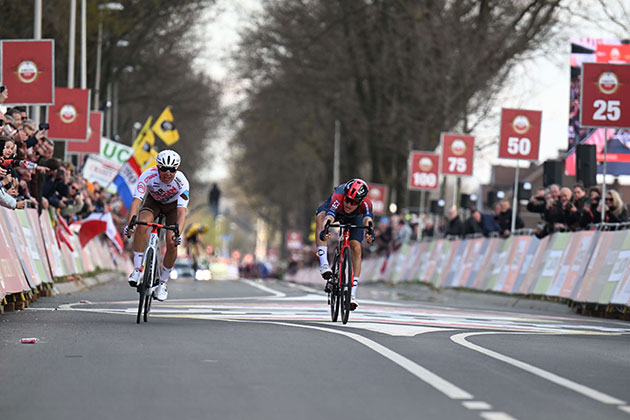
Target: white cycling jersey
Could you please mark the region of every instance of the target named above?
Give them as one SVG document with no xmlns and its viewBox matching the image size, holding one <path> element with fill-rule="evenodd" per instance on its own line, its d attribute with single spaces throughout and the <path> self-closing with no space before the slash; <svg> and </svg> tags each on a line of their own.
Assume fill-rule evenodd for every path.
<svg viewBox="0 0 630 420">
<path fill-rule="evenodd" d="M 157 202 L 164 204 L 172 203 L 177 200 L 177 207 L 183 207 L 187 208 L 189 201 L 189 183 L 186 177 L 181 171 L 177 171 L 173 179 L 170 183 L 166 184 L 159 179 L 159 172 L 156 165 L 144 171 L 140 176 L 136 185 L 134 193 L 134 197 L 143 200 L 147 191 Z"/>
</svg>

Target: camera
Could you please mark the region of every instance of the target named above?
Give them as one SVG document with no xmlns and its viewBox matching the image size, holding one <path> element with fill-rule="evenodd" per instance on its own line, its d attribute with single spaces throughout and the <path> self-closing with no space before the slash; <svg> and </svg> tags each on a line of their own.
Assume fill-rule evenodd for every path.
<svg viewBox="0 0 630 420">
<path fill-rule="evenodd" d="M 49 128 L 49 123 L 40 123 L 39 125 L 39 129 L 40 131 L 43 130 L 48 130 Z"/>
<path fill-rule="evenodd" d="M 3 86 L 0 86 L 0 93 L 2 93 L 6 90 L 6 86 L 5 85 L 1 85 Z"/>
</svg>

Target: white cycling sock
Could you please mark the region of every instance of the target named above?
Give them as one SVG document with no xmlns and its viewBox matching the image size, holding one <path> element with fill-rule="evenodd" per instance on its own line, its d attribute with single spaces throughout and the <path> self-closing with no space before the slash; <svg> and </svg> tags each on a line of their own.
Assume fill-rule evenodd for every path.
<svg viewBox="0 0 630 420">
<path fill-rule="evenodd" d="M 317 254 L 319 258 L 320 262 L 320 266 L 325 264 L 327 265 L 328 264 L 327 251 L 327 246 L 318 246 L 317 249 Z"/>
<path fill-rule="evenodd" d="M 133 261 L 134 269 L 136 270 L 140 270 L 142 263 L 143 256 L 143 252 L 135 252 L 134 250 L 133 255 Z"/>
<path fill-rule="evenodd" d="M 356 293 L 358 286 L 359 281 L 359 277 L 354 277 L 353 282 L 353 284 L 351 292 L 352 296 L 356 298 Z"/>
<path fill-rule="evenodd" d="M 172 272 L 172 267 L 170 268 L 168 268 L 164 266 L 162 266 L 162 269 L 160 275 L 160 282 L 167 282 L 170 276 L 171 270 Z"/>
</svg>

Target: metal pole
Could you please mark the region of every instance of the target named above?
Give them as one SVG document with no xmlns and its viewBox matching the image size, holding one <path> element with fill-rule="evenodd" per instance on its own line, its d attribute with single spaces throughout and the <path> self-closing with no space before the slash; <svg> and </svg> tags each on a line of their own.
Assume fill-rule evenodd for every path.
<svg viewBox="0 0 630 420">
<path fill-rule="evenodd" d="M 423 224 L 421 221 L 421 214 L 424 208 L 424 206 L 426 191 L 422 190 L 420 194 L 420 201 L 418 215 L 418 224 L 417 241 L 421 241 L 422 235 Z"/>
<path fill-rule="evenodd" d="M 107 103 L 106 108 L 106 128 L 107 138 L 112 139 L 112 101 L 112 84 L 110 81 L 107 85 L 106 99 Z"/>
<path fill-rule="evenodd" d="M 604 153 L 603 176 L 602 194 L 601 211 L 601 223 L 606 223 L 605 217 L 606 195 L 606 186 L 607 164 L 607 141 L 608 140 L 604 139 Z"/>
<path fill-rule="evenodd" d="M 457 203 L 458 185 L 458 181 L 457 183 L 458 178 L 457 176 L 454 180 L 453 191 L 453 202 L 452 207 L 457 207 Z"/>
<path fill-rule="evenodd" d="M 86 0 L 81 0 L 81 40 L 80 73 L 80 89 L 87 89 L 87 32 L 86 7 Z"/>
<path fill-rule="evenodd" d="M 517 164 L 515 172 L 515 178 L 513 194 L 512 217 L 511 224 L 511 228 L 510 233 L 514 232 L 515 228 L 518 200 L 518 189 L 519 175 L 520 163 L 520 159 L 517 159 Z"/>
<path fill-rule="evenodd" d="M 103 25 L 100 19 L 100 13 L 99 16 L 98 30 L 97 41 L 97 47 L 96 70 L 95 76 L 94 95 L 94 101 L 93 110 L 98 111 L 100 104 L 99 105 L 100 100 L 101 66 L 101 49 L 103 34 Z"/>
<path fill-rule="evenodd" d="M 335 119 L 334 147 L 334 158 L 333 162 L 334 166 L 333 171 L 333 182 L 334 186 L 339 185 L 340 181 L 340 121 Z"/>
<path fill-rule="evenodd" d="M 112 138 L 116 137 L 118 133 L 118 81 L 114 79 L 113 86 L 113 90 L 112 113 Z M 132 143 L 133 141 L 135 139 L 132 139 Z"/>
<path fill-rule="evenodd" d="M 41 39 L 42 35 L 42 0 L 35 0 L 34 5 L 34 39 Z M 40 106 L 33 106 L 33 112 L 31 118 L 35 121 L 36 125 L 40 123 Z"/>
<path fill-rule="evenodd" d="M 70 0 L 70 21 L 69 25 L 68 58 L 68 88 L 74 88 L 74 75 L 75 53 L 76 24 L 76 0 Z"/>
</svg>

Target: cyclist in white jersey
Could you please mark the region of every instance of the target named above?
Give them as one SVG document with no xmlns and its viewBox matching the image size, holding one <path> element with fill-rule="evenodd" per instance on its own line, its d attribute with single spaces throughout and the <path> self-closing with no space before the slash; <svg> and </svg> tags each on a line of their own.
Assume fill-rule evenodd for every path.
<svg viewBox="0 0 630 420">
<path fill-rule="evenodd" d="M 153 222 L 160 213 L 165 215 L 167 225 L 178 224 L 181 236 L 176 237 L 172 231 L 166 231 L 167 238 L 166 243 L 167 247 L 160 273 L 160 282 L 156 292 L 156 298 L 161 301 L 165 300 L 168 294 L 166 285 L 177 256 L 176 246 L 182 243 L 181 233 L 185 223 L 187 208 L 189 201 L 189 183 L 184 174 L 177 170 L 181 162 L 179 154 L 171 150 L 163 150 L 156 158 L 157 166 L 148 169 L 142 173 L 137 182 L 129 212 L 128 224 L 124 230 L 125 235 L 133 233 L 136 228 L 130 230 L 128 225 L 132 217 L 138 215 L 138 221 Z M 148 226 L 138 225 L 133 244 L 134 255 L 133 259 L 134 270 L 129 277 L 129 285 L 135 288 L 142 279 L 141 265 L 146 245 Z"/>
</svg>

